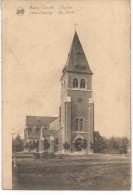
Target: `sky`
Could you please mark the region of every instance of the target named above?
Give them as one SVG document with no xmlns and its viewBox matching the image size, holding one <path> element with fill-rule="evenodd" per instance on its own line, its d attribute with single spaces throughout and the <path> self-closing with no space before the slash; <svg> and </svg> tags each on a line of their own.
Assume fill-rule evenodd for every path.
<svg viewBox="0 0 133 195">
<path fill-rule="evenodd" d="M 20 129 L 24 129 L 25 123 L 26 115 L 45 116 L 58 116 L 58 108 L 60 105 L 60 88 L 61 90 L 60 79 L 62 74 L 62 70 L 66 62 L 68 54 L 75 31 L 74 23 L 77 23 L 77 32 L 93 74 L 93 95 L 95 107 L 95 131 L 99 131 L 101 135 L 108 137 L 113 136 L 130 136 L 130 47 L 130 29 L 128 24 L 129 20 L 129 6 L 128 1 L 122 0 L 109 1 L 103 0 L 101 5 L 100 0 L 87 1 L 85 0 L 82 2 L 70 1 L 56 1 L 26 2 L 16 6 L 15 1 L 8 5 L 8 9 L 3 14 L 3 29 L 4 33 L 3 38 L 3 130 L 10 133 L 10 135 Z M 30 6 L 35 7 L 53 6 L 54 10 L 52 14 L 30 14 L 31 11 Z M 25 11 L 24 16 L 16 16 L 16 9 L 19 7 L 23 7 Z M 59 14 L 59 6 L 63 8 L 63 14 Z M 66 9 L 74 13 L 66 14 Z M 5 2 L 5 11 L 7 6 Z M 64 8 L 66 7 L 73 7 L 71 8 Z"/>
</svg>

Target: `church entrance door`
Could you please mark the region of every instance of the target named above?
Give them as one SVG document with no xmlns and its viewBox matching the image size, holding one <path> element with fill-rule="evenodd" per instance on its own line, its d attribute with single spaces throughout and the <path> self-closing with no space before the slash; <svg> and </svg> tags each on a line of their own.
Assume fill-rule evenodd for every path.
<svg viewBox="0 0 133 195">
<path fill-rule="evenodd" d="M 83 139 L 79 138 L 75 141 L 75 147 L 77 151 L 81 151 L 82 149 L 82 140 Z"/>
</svg>

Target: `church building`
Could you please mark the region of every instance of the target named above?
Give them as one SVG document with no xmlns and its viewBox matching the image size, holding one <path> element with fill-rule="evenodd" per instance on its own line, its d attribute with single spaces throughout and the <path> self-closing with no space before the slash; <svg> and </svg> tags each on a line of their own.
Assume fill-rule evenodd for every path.
<svg viewBox="0 0 133 195">
<path fill-rule="evenodd" d="M 93 142 L 94 126 L 94 105 L 92 93 L 93 93 L 92 88 L 92 76 L 93 74 L 90 68 L 79 38 L 77 32 L 75 32 L 70 50 L 68 54 L 67 60 L 64 69 L 63 67 L 62 75 L 60 79 L 61 87 L 61 100 L 59 109 L 59 113 L 58 117 L 33 116 L 26 116 L 26 124 L 24 132 L 25 147 L 28 143 L 33 151 L 37 146 L 39 152 L 48 151 L 56 153 L 64 153 L 65 143 L 69 148 L 69 152 L 73 153 L 78 151 L 79 152 L 85 151 L 88 153 L 92 152 L 90 147 Z"/>
</svg>

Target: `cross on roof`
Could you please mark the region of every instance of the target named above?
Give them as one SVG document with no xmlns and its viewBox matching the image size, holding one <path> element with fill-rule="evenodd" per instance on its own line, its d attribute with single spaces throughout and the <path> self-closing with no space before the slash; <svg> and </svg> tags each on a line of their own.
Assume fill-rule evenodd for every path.
<svg viewBox="0 0 133 195">
<path fill-rule="evenodd" d="M 75 23 L 74 22 L 75 30 L 76 32 L 76 26 L 79 24 Z"/>
</svg>

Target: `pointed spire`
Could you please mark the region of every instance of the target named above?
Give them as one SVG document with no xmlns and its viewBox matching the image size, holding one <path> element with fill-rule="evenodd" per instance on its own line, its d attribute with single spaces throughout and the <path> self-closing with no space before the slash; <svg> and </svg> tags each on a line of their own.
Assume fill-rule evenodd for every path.
<svg viewBox="0 0 133 195">
<path fill-rule="evenodd" d="M 63 70 L 63 73 L 67 71 L 72 72 L 77 72 L 89 74 L 93 74 L 90 68 L 88 63 L 84 52 L 81 44 L 77 33 L 75 28 L 75 32 L 74 36 L 70 50 L 70 52 L 69 52 L 66 64 Z"/>
</svg>

